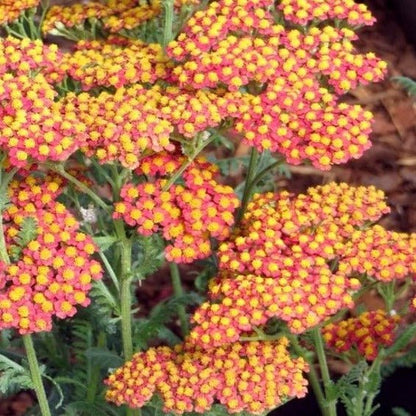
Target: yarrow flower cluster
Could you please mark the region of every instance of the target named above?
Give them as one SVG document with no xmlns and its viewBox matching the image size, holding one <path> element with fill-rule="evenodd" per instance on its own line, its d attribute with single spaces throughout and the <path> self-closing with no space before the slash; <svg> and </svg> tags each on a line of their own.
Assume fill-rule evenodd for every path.
<svg viewBox="0 0 416 416">
<path fill-rule="evenodd" d="M 376 21 L 365 4 L 358 4 L 353 0 L 301 0 L 281 0 L 278 7 L 283 13 L 285 19 L 294 23 L 302 25 L 308 24 L 315 20 L 325 20 L 329 19 L 334 20 L 346 20 L 348 24 L 352 26 L 367 25 L 371 25 Z"/>
<path fill-rule="evenodd" d="M 230 91 L 245 90 L 239 116 L 235 116 L 234 130 L 243 136 L 245 142 L 261 151 L 266 149 L 284 154 L 289 163 L 297 164 L 309 159 L 313 165 L 321 169 L 329 169 L 331 165 L 343 163 L 352 158 L 358 158 L 370 145 L 369 139 L 371 114 L 360 107 L 337 102 L 339 96 L 360 84 L 381 80 L 385 72 L 386 64 L 370 53 L 363 55 L 355 51 L 352 42 L 356 37 L 350 28 L 337 29 L 325 23 L 322 27 L 313 26 L 300 29 L 287 29 L 283 26 L 275 23 L 268 1 L 242 1 L 237 3 L 227 0 L 210 3 L 207 9 L 196 12 L 177 39 L 168 45 L 168 54 L 180 63 L 172 71 L 174 80 L 182 86 L 192 85 L 195 89 L 210 88 L 222 85 Z M 337 18 L 344 19 L 343 14 L 337 7 L 334 12 Z M 319 21 L 327 19 L 324 13 Z"/>
<path fill-rule="evenodd" d="M 54 100 L 57 94 L 41 73 L 33 76 L 21 75 L 16 76 L 11 73 L 6 73 L 0 77 L 0 148 L 7 150 L 12 166 L 23 167 L 31 161 L 44 161 L 48 160 L 59 161 L 66 160 L 83 142 L 83 131 L 85 127 L 77 121 L 74 113 L 63 111 L 61 103 Z"/>
<path fill-rule="evenodd" d="M 81 82 L 82 88 L 86 90 L 99 86 L 114 87 L 118 88 L 139 82 L 144 83 L 153 83 L 158 79 L 163 79 L 167 77 L 169 67 L 168 58 L 164 56 L 162 47 L 158 44 L 147 44 L 139 40 L 129 40 L 119 37 L 110 37 L 104 41 L 81 41 L 76 44 L 76 52 L 65 53 L 64 65 L 69 76 L 73 79 Z"/>
<path fill-rule="evenodd" d="M 114 94 L 103 92 L 96 96 L 86 93 L 77 94 L 69 93 L 59 102 L 68 114 L 76 113 L 79 127 L 85 126 L 86 141 L 80 146 L 87 156 L 96 156 L 101 164 L 118 160 L 122 165 L 133 169 L 138 166 L 141 155 L 147 151 L 159 152 L 164 150 L 171 151 L 175 149 L 170 140 L 171 135 L 178 133 L 189 139 L 210 127 L 217 127 L 222 120 L 238 111 L 238 100 L 226 93 L 221 96 L 207 91 L 184 91 L 175 87 L 162 88 L 156 85 L 150 88 L 146 88 L 137 83 L 128 87 L 118 88 Z"/>
<path fill-rule="evenodd" d="M 40 73 L 45 76 L 49 83 L 53 83 L 61 81 L 65 75 L 65 71 L 62 67 L 63 54 L 58 50 L 58 46 L 54 44 L 46 45 L 39 40 L 31 40 L 27 38 L 19 39 L 10 36 L 5 38 L 0 38 L 0 76 L 10 73 L 14 75 L 24 75 L 29 76 L 30 73 Z"/>
<path fill-rule="evenodd" d="M 45 34 L 50 32 L 62 25 L 67 28 L 72 28 L 76 26 L 82 26 L 86 20 L 93 18 L 94 19 L 99 19 L 111 15 L 114 11 L 113 9 L 97 1 L 90 1 L 86 3 L 78 3 L 67 6 L 54 5 L 49 8 L 47 13 L 43 22 L 42 30 Z"/>
<path fill-rule="evenodd" d="M 143 235 L 149 235 L 161 231 L 164 238 L 168 243 L 165 252 L 167 260 L 179 263 L 189 263 L 197 259 L 208 257 L 211 253 L 211 237 L 221 241 L 228 237 L 230 228 L 234 223 L 234 211 L 239 206 L 239 202 L 231 187 L 222 185 L 215 180 L 217 168 L 200 157 L 193 161 L 183 174 L 183 184 L 173 184 L 168 187 L 167 179 L 177 171 L 186 160 L 185 156 L 166 154 L 159 154 L 151 157 L 144 158 L 136 172 L 140 175 L 146 175 L 148 182 L 136 184 L 126 184 L 121 191 L 121 201 L 115 204 L 114 218 L 122 218 L 129 226 L 137 227 L 137 231 Z"/>
<path fill-rule="evenodd" d="M 210 282 L 209 299 L 198 308 L 192 318 L 196 325 L 189 336 L 198 345 L 219 345 L 237 340 L 241 334 L 251 332 L 255 326 L 263 326 L 272 316 L 286 322 L 293 333 L 301 333 L 319 323 L 343 308 L 353 307 L 352 293 L 360 287 L 359 276 L 364 272 L 373 278 L 385 281 L 394 277 L 416 276 L 414 236 L 408 236 L 392 234 L 379 226 L 367 226 L 389 211 L 384 199 L 384 194 L 373 187 L 358 187 L 332 183 L 326 185 L 308 189 L 307 193 L 294 196 L 286 192 L 254 196 L 240 225 L 229 239 L 221 244 L 218 251 L 220 274 Z"/>
<path fill-rule="evenodd" d="M 301 373 L 308 370 L 308 366 L 302 358 L 292 358 L 287 350 L 288 342 L 286 337 L 274 342 L 253 342 L 229 344 L 219 348 L 202 349 L 186 343 L 173 348 L 163 347 L 154 348 L 135 354 L 133 359 L 117 370 L 105 381 L 109 388 L 106 395 L 107 399 L 119 405 L 126 404 L 132 408 L 139 408 L 148 402 L 154 394 L 160 395 L 164 403 L 164 411 L 179 414 L 193 411 L 202 413 L 210 409 L 215 400 L 223 404 L 230 413 L 246 411 L 252 414 L 261 414 L 278 406 L 288 399 L 294 397 L 303 397 L 306 393 L 306 381 Z"/>
<path fill-rule="evenodd" d="M 147 4 L 143 4 L 136 0 L 123 0 L 121 1 L 109 0 L 105 4 L 97 1 L 90 1 L 86 3 L 80 3 L 67 6 L 57 5 L 50 7 L 44 21 L 42 28 L 43 33 L 50 33 L 59 32 L 62 26 L 66 29 L 81 28 L 90 19 L 98 20 L 103 27 L 111 33 L 114 33 L 133 30 L 144 23 L 159 16 L 162 11 L 161 0 L 152 0 Z M 176 9 L 180 9 L 181 6 L 188 4 L 198 4 L 199 0 L 175 0 L 174 4 Z"/>
<path fill-rule="evenodd" d="M 138 165 L 140 157 L 145 150 L 150 150 L 157 152 L 164 150 L 173 150 L 174 146 L 170 142 L 170 135 L 173 131 L 173 125 L 164 118 L 157 103 L 161 95 L 157 88 L 148 90 L 138 84 L 136 84 L 128 88 L 119 88 L 114 95 L 104 91 L 96 96 L 84 92 L 78 95 L 70 93 L 61 101 L 66 113 L 75 114 L 79 124 L 85 126 L 86 139 L 81 148 L 88 157 L 96 157 L 100 163 L 106 163 L 116 161 L 120 162 L 123 166 L 133 169 Z"/>
<path fill-rule="evenodd" d="M 28 175 L 24 180 L 16 180 L 11 183 L 8 190 L 10 204 L 3 213 L 5 237 L 10 263 L 0 262 L 0 329 L 14 328 L 22 334 L 51 330 L 53 317 L 64 318 L 75 315 L 77 305 L 87 306 L 90 302 L 87 296 L 92 280 L 101 278 L 102 272 L 100 264 L 91 258 L 97 248 L 90 237 L 79 231 L 79 224 L 62 203 L 56 202 L 56 198 L 61 192 L 61 182 L 55 177 L 36 178 Z"/>
<path fill-rule="evenodd" d="M 0 25 L 7 24 L 11 23 L 17 20 L 24 11 L 30 9 L 34 8 L 38 6 L 41 0 L 2 0 L 0 4 Z"/>
<path fill-rule="evenodd" d="M 369 361 L 374 360 L 377 356 L 381 347 L 387 347 L 393 344 L 396 337 L 396 333 L 397 327 L 401 320 L 400 316 L 396 314 L 390 315 L 385 310 L 376 310 L 362 313 L 358 316 L 327 325 L 323 328 L 322 333 L 328 347 L 340 353 L 347 352 L 354 348 Z"/>
</svg>

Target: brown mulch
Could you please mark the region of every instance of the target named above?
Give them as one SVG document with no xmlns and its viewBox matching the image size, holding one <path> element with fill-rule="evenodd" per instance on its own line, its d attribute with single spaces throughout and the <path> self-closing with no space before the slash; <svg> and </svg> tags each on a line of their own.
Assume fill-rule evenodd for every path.
<svg viewBox="0 0 416 416">
<path fill-rule="evenodd" d="M 362 105 L 373 112 L 375 118 L 372 137 L 373 146 L 359 159 L 344 165 L 334 167 L 330 172 L 322 172 L 310 167 L 292 167 L 293 178 L 282 184 L 296 192 L 304 191 L 307 187 L 335 180 L 354 184 L 373 185 L 385 191 L 393 213 L 383 221 L 383 225 L 398 231 L 416 232 L 416 108 L 413 101 L 398 85 L 391 81 L 391 77 L 400 75 L 416 79 L 416 55 L 414 47 L 407 41 L 392 11 L 388 9 L 385 0 L 367 0 L 368 3 L 377 19 L 377 23 L 372 27 L 363 29 L 360 33 L 360 39 L 357 44 L 358 48 L 364 52 L 373 51 L 379 57 L 388 62 L 389 73 L 384 82 L 358 88 L 344 98 L 347 102 Z"/>
</svg>

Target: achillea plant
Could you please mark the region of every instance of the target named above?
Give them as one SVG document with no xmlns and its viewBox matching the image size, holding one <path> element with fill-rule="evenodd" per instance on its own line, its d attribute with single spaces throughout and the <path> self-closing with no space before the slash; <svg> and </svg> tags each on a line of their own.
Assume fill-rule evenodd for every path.
<svg viewBox="0 0 416 416">
<path fill-rule="evenodd" d="M 355 87 L 383 79 L 387 65 L 372 53 L 360 54 L 354 46 L 358 27 L 375 23 L 367 7 L 350 0 L 225 0 L 205 2 L 183 0 L 107 1 L 48 7 L 47 2 L 0 2 L 0 25 L 6 37 L 0 39 L 0 346 L 0 392 L 9 393 L 20 388 L 34 388 L 38 399 L 36 414 L 51 416 L 51 404 L 58 414 L 136 416 L 145 413 L 264 413 L 306 393 L 308 386 L 316 394 L 323 416 L 337 416 L 337 401 L 342 401 L 349 416 L 371 416 L 381 377 L 381 365 L 404 350 L 416 334 L 416 325 L 405 325 L 408 310 L 416 308 L 412 293 L 416 271 L 416 236 L 387 230 L 375 222 L 390 211 L 383 193 L 375 188 L 332 183 L 312 188 L 299 196 L 275 188 L 275 176 L 290 164 L 308 163 L 323 171 L 362 155 L 370 146 L 372 114 L 361 106 L 344 103 L 343 95 Z M 141 281 L 165 276 L 164 262 L 169 265 L 171 285 L 154 283 L 160 296 L 144 290 L 141 299 L 148 297 L 148 305 L 137 305 L 136 291 L 141 292 Z M 328 367 L 327 354 L 345 360 L 351 372 L 334 382 Z M 385 302 L 385 309 L 366 312 L 362 294 L 375 288 Z M 215 159 L 239 142 L 250 146 L 250 158 Z M 44 37 L 53 34 L 73 41 L 64 51 Z M 229 173 L 246 167 L 244 181 L 233 189 Z M 182 286 L 182 270 L 190 270 L 189 277 Z M 46 365 L 39 367 L 37 354 Z"/>
<path fill-rule="evenodd" d="M 334 349 L 340 353 L 353 353 L 352 349 L 353 347 L 370 362 L 377 357 L 379 348 L 392 345 L 395 339 L 395 332 L 401 319 L 398 314 L 387 315 L 385 310 L 377 310 L 363 313 L 357 317 L 349 318 L 336 323 L 331 323 L 323 328 L 323 336 L 329 347 Z"/>
<path fill-rule="evenodd" d="M 10 203 L 3 214 L 5 240 L 9 262 L 1 260 L 0 329 L 15 328 L 22 334 L 52 330 L 52 317 L 66 318 L 73 316 L 76 312 L 75 305 L 87 306 L 90 301 L 87 295 L 91 287 L 91 282 L 102 277 L 102 266 L 90 257 L 98 250 L 91 238 L 79 230 L 79 223 L 65 207 L 54 199 L 62 192 L 62 181 L 55 177 L 36 178 L 28 175 L 23 180 L 10 182 L 8 192 Z"/>
<path fill-rule="evenodd" d="M 244 411 L 254 414 L 260 414 L 281 404 L 290 397 L 303 397 L 306 392 L 306 381 L 301 373 L 307 370 L 308 364 L 301 358 L 291 359 L 287 349 L 289 340 L 282 338 L 272 342 L 252 342 L 228 344 L 220 348 L 201 349 L 186 343 L 173 349 L 166 347 L 151 348 L 145 352 L 135 354 L 132 360 L 112 374 L 106 382 L 110 386 L 106 397 L 117 404 L 126 403 L 132 408 L 141 407 L 156 393 L 160 395 L 164 403 L 164 411 L 178 414 L 195 411 L 201 414 L 209 410 L 215 401 L 222 403 L 229 413 L 238 413 Z"/>
<path fill-rule="evenodd" d="M 141 165 L 135 172 L 144 174 L 148 177 L 152 176 L 156 178 L 154 182 L 141 183 L 137 185 L 127 183 L 121 190 L 121 201 L 117 203 L 115 207 L 114 218 L 121 218 L 131 226 L 136 226 L 139 233 L 145 235 L 151 235 L 161 230 L 165 240 L 173 243 L 166 245 L 166 259 L 178 263 L 190 263 L 197 259 L 206 258 L 212 253 L 210 239 L 215 238 L 220 241 L 228 237 L 230 228 L 234 223 L 234 211 L 239 206 L 239 202 L 231 187 L 222 185 L 215 181 L 216 167 L 200 158 L 193 161 L 183 174 L 183 185 L 170 183 L 168 178 L 180 168 L 181 164 L 186 160 L 183 156 L 166 154 L 143 158 Z"/>
</svg>

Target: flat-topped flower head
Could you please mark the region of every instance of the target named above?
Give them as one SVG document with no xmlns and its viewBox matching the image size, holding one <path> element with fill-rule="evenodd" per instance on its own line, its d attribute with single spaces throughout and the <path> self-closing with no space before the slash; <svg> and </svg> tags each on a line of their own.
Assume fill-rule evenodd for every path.
<svg viewBox="0 0 416 416">
<path fill-rule="evenodd" d="M 76 3 L 68 6 L 54 5 L 49 8 L 42 25 L 42 30 L 44 34 L 52 32 L 57 28 L 59 33 L 60 24 L 61 25 L 68 29 L 78 26 L 82 27 L 88 19 L 100 19 L 109 16 L 114 12 L 113 9 L 102 3 L 97 1 L 90 1 L 86 3 Z"/>
<path fill-rule="evenodd" d="M 282 12 L 285 19 L 291 22 L 302 25 L 306 25 L 312 22 L 322 21 L 330 19 L 330 20 L 345 21 L 349 26 L 371 25 L 376 21 L 365 4 L 357 3 L 353 0 L 283 0 L 279 2 L 278 9 Z"/>
<path fill-rule="evenodd" d="M 0 25 L 12 23 L 18 19 L 23 12 L 29 9 L 36 8 L 39 4 L 41 0 L 2 0 L 0 3 Z"/>
<path fill-rule="evenodd" d="M 201 349 L 187 343 L 171 348 L 159 347 L 135 354 L 132 359 L 114 372 L 105 382 L 109 387 L 105 398 L 118 405 L 126 404 L 129 408 L 141 408 L 156 394 L 162 398 L 165 412 L 180 414 L 193 411 L 203 413 L 209 410 L 215 402 L 222 404 L 230 414 L 246 411 L 252 414 L 260 414 L 275 408 L 291 398 L 305 396 L 307 383 L 302 373 L 308 370 L 308 364 L 301 358 L 292 358 L 287 350 L 288 342 L 285 337 L 278 341 L 270 342 L 250 342 L 229 344 L 219 348 Z"/>
<path fill-rule="evenodd" d="M 85 137 L 84 133 L 85 127 L 81 121 L 77 120 L 73 112 L 64 111 L 60 101 L 55 101 L 57 93 L 41 73 L 32 76 L 24 75 L 14 75 L 10 73 L 0 74 L 0 149 L 8 153 L 11 165 L 18 167 L 23 167 L 33 162 L 50 160 L 55 161 L 64 161 L 81 146 L 84 145 Z"/>
<path fill-rule="evenodd" d="M 233 2 L 224 0 L 210 3 L 206 9 L 197 12 L 188 21 L 182 33 L 168 45 L 167 54 L 178 63 L 172 71 L 172 80 L 185 88 L 203 89 L 220 87 L 232 92 L 239 92 L 237 110 L 231 117 L 235 120 L 232 129 L 249 145 L 255 147 L 260 151 L 269 150 L 283 154 L 291 165 L 309 161 L 317 168 L 328 171 L 332 165 L 344 163 L 351 159 L 360 157 L 370 146 L 369 136 L 371 131 L 372 114 L 358 105 L 348 105 L 339 101 L 340 96 L 359 85 L 380 81 L 386 73 L 386 63 L 377 58 L 373 53 L 359 54 L 352 43 L 357 37 L 351 27 L 331 27 L 331 21 L 323 15 L 321 25 L 313 25 L 302 28 L 275 23 L 273 14 L 282 12 L 269 1 L 249 1 Z M 344 8 L 350 10 L 350 19 L 362 6 L 348 1 Z M 342 18 L 340 8 L 336 5 L 334 12 L 338 18 Z M 328 1 L 321 3 L 329 5 Z"/>
<path fill-rule="evenodd" d="M 339 353 L 346 353 L 356 351 L 368 361 L 373 361 L 378 355 L 380 348 L 392 345 L 396 337 L 396 331 L 402 318 L 398 314 L 389 315 L 385 310 L 377 310 L 365 312 L 356 317 L 349 318 L 338 322 L 327 325 L 322 330 L 323 336 L 328 348 L 334 350 Z"/>
<path fill-rule="evenodd" d="M 370 226 L 389 210 L 382 192 L 373 187 L 355 187 L 345 184 L 330 184 L 308 189 L 307 193 L 295 196 L 285 192 L 255 195 L 239 225 L 231 237 L 220 244 L 218 254 L 220 274 L 209 283 L 208 300 L 197 309 L 192 318 L 195 325 L 190 334 L 192 341 L 202 346 L 217 345 L 238 340 L 242 333 L 251 333 L 253 328 L 265 325 L 270 318 L 277 318 L 286 322 L 292 333 L 301 333 L 315 326 L 344 308 L 351 308 L 354 304 L 352 295 L 360 288 L 360 277 L 364 275 L 382 281 L 416 276 L 416 240 L 414 236 L 388 232 L 378 225 Z"/>
<path fill-rule="evenodd" d="M 79 121 L 85 125 L 86 141 L 81 149 L 88 157 L 96 157 L 100 163 L 110 163 L 116 161 L 120 162 L 123 166 L 133 169 L 138 166 L 140 158 L 145 151 L 159 152 L 163 150 L 173 150 L 174 146 L 170 142 L 170 136 L 174 128 L 170 122 L 164 118 L 161 112 L 159 102 L 162 95 L 158 88 L 147 89 L 138 84 L 128 88 L 119 88 L 114 95 L 104 91 L 95 97 L 85 92 L 78 95 L 68 94 L 61 103 L 66 112 L 75 113 Z"/>
<path fill-rule="evenodd" d="M 10 204 L 3 213 L 5 238 L 10 264 L 0 262 L 0 329 L 13 328 L 22 334 L 51 330 L 53 317 L 64 318 L 75 315 L 77 305 L 87 306 L 90 302 L 88 296 L 92 280 L 101 278 L 102 272 L 100 264 L 91 258 L 97 248 L 90 237 L 79 231 L 79 224 L 63 204 L 56 202 L 56 198 L 62 190 L 62 185 L 59 179 L 53 177 L 37 178 L 29 176 L 21 180 L 12 181 L 8 190 Z"/>
<path fill-rule="evenodd" d="M 353 271 L 367 275 L 381 282 L 390 282 L 394 280 L 402 280 L 409 276 L 416 276 L 416 233 L 407 234 L 387 230 L 378 224 L 373 227 L 361 230 L 355 230 L 352 232 L 349 240 L 345 247 L 344 255 L 340 261 L 339 267 L 346 271 Z"/>
<path fill-rule="evenodd" d="M 163 53 L 162 47 L 158 44 L 147 44 L 139 40 L 129 40 L 118 37 L 111 37 L 103 41 L 81 41 L 76 44 L 76 51 L 64 54 L 64 66 L 70 76 L 81 83 L 83 89 L 88 90 L 94 87 L 121 87 L 136 83 L 153 83 L 158 79 L 164 79 L 168 76 L 170 64 L 167 57 Z"/>
<path fill-rule="evenodd" d="M 58 82 L 63 79 L 65 72 L 62 68 L 62 53 L 58 50 L 58 46 L 54 44 L 46 45 L 39 40 L 31 40 L 27 38 L 19 39 L 10 36 L 5 38 L 0 38 L 0 76 L 8 73 L 15 76 L 20 75 L 30 76 L 31 73 L 35 74 L 40 73 L 51 83 Z"/>
<path fill-rule="evenodd" d="M 150 4 L 135 5 L 135 7 L 128 8 L 118 13 L 113 14 L 103 19 L 104 26 L 110 33 L 116 33 L 125 30 L 132 30 L 146 22 L 160 15 L 161 13 L 161 5 L 151 0 Z"/>
<path fill-rule="evenodd" d="M 144 158 L 136 172 L 140 175 L 145 174 L 149 182 L 137 184 L 126 184 L 121 191 L 121 201 L 115 204 L 114 218 L 121 218 L 130 226 L 137 227 L 137 231 L 143 235 L 150 235 L 160 231 L 168 244 L 165 251 L 166 257 L 169 261 L 180 263 L 189 263 L 195 260 L 208 257 L 211 253 L 211 239 L 223 240 L 229 236 L 231 226 L 234 224 L 234 211 L 238 207 L 239 202 L 231 187 L 219 184 L 215 179 L 217 172 L 215 166 L 198 157 L 182 174 L 183 184 L 173 184 L 167 189 L 167 181 L 181 166 L 187 160 L 184 156 L 173 154 L 161 154 Z"/>
</svg>

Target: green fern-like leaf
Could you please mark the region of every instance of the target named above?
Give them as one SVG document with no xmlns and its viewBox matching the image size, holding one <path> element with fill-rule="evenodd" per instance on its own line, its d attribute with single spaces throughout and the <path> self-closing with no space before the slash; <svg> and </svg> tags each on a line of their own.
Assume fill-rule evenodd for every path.
<svg viewBox="0 0 416 416">
<path fill-rule="evenodd" d="M 25 217 L 22 222 L 21 227 L 16 236 L 15 239 L 16 244 L 9 247 L 10 257 L 14 260 L 19 260 L 22 250 L 27 246 L 29 242 L 35 239 L 37 235 L 37 223 L 35 219 L 31 217 Z"/>
<path fill-rule="evenodd" d="M 134 241 L 133 252 L 133 258 L 134 260 L 132 265 L 133 277 L 139 280 L 144 279 L 146 276 L 155 272 L 160 268 L 164 261 L 164 243 L 162 238 L 157 233 L 150 236 L 137 236 Z"/>
<path fill-rule="evenodd" d="M 0 392 L 5 395 L 13 394 L 22 389 L 29 389 L 33 388 L 33 383 L 31 378 L 30 373 L 27 369 L 17 363 L 2 355 L 0 355 Z"/>
<path fill-rule="evenodd" d="M 391 347 L 387 348 L 384 352 L 386 356 L 391 356 L 408 346 L 409 344 L 414 338 L 416 334 L 416 323 L 414 323 L 406 328 L 399 336 Z"/>
<path fill-rule="evenodd" d="M 92 347 L 85 350 L 85 355 L 90 362 L 93 367 L 103 369 L 113 368 L 120 367 L 123 363 L 123 359 L 117 354 L 113 352 L 106 348 Z"/>
<path fill-rule="evenodd" d="M 105 326 L 106 332 L 113 332 L 111 317 L 120 315 L 120 307 L 117 300 L 111 292 L 108 287 L 103 281 L 99 280 L 93 282 L 92 287 L 90 291 L 90 296 L 93 300 L 91 307 L 92 312 L 95 316 L 99 316 L 101 318 L 99 320 L 100 324 Z M 107 317 L 107 319 L 103 319 L 103 317 Z"/>
<path fill-rule="evenodd" d="M 398 83 L 401 87 L 405 89 L 410 96 L 415 97 L 416 97 L 416 81 L 415 81 L 410 78 L 402 76 L 397 76 L 392 78 L 392 81 L 394 81 Z"/>
<path fill-rule="evenodd" d="M 152 311 L 148 319 L 141 321 L 135 326 L 134 331 L 136 335 L 135 337 L 138 341 L 138 348 L 146 348 L 149 341 L 156 336 L 164 329 L 166 324 L 176 317 L 179 306 L 186 306 L 199 304 L 201 301 L 201 297 L 195 293 L 189 293 L 182 296 L 174 297 L 167 301 L 156 306 Z M 164 332 L 165 336 L 166 332 Z"/>
</svg>

